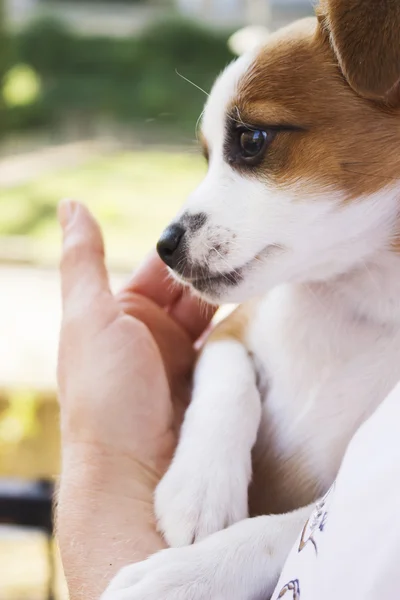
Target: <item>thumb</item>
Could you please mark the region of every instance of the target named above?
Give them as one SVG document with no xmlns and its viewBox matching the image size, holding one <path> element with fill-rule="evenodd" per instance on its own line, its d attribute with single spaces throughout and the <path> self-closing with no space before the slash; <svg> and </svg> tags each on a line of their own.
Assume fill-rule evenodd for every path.
<svg viewBox="0 0 400 600">
<path fill-rule="evenodd" d="M 111 294 L 109 286 L 108 274 L 105 266 L 104 247 L 102 235 L 99 226 L 86 207 L 78 203 L 68 200 L 64 200 L 59 204 L 58 215 L 63 232 L 63 243 L 61 263 L 61 281 L 63 306 L 73 310 L 81 310 L 90 306 L 94 298 L 105 292 Z"/>
</svg>

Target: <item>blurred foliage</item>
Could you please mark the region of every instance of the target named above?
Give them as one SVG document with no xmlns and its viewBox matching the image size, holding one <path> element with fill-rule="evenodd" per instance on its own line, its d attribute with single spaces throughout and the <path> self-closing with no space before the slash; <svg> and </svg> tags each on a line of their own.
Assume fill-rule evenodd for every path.
<svg viewBox="0 0 400 600">
<path fill-rule="evenodd" d="M 35 71 L 27 65 L 19 64 L 11 68 L 6 74 L 4 78 L 3 93 L 4 102 L 7 107 L 22 106 L 27 106 L 37 102 L 40 95 L 40 90 L 41 86 L 40 81 Z"/>
<path fill-rule="evenodd" d="M 153 24 L 136 37 L 124 38 L 82 37 L 73 33 L 58 22 L 45 20 L 36 23 L 13 39 L 13 62 L 27 65 L 34 70 L 42 84 L 41 93 L 29 106 L 13 107 L 10 112 L 10 129 L 23 129 L 40 125 L 52 127 L 62 124 L 65 119 L 79 119 L 88 128 L 101 120 L 128 122 L 137 125 L 141 124 L 154 131 L 173 127 L 192 132 L 205 100 L 204 94 L 179 76 L 177 71 L 205 90 L 209 90 L 216 75 L 233 58 L 227 47 L 227 34 L 210 30 L 191 22 L 174 19 Z"/>
<path fill-rule="evenodd" d="M 84 164 L 42 175 L 31 181 L 0 192 L 0 236 L 16 236 L 24 239 L 24 244 L 29 244 L 29 256 L 40 262 L 51 264 L 58 263 L 60 244 L 60 233 L 56 218 L 57 205 L 61 197 L 82 198 L 100 221 L 105 234 L 108 259 L 113 266 L 130 270 L 154 246 L 161 232 L 202 178 L 206 168 L 205 162 L 198 151 L 183 153 L 150 151 L 130 152 L 88 159 Z"/>
<path fill-rule="evenodd" d="M 8 36 L 6 32 L 5 21 L 5 0 L 0 0 L 0 87 L 2 87 L 5 75 L 10 64 L 9 45 Z M 3 97 L 0 93 L 0 135 L 6 130 L 7 117 L 7 112 Z"/>
<path fill-rule="evenodd" d="M 91 2 L 99 4 L 120 4 L 118 5 L 124 4 L 143 5 L 156 3 L 156 0 L 84 0 L 88 3 Z M 60 2 L 65 2 L 65 0 L 41 0 L 43 3 L 54 4 Z M 81 3 L 83 0 L 69 0 L 69 2 Z"/>
<path fill-rule="evenodd" d="M 23 390 L 19 391 L 14 391 L 11 396 L 7 407 L 0 416 L 0 447 L 11 446 L 18 444 L 23 440 L 34 436 L 38 434 L 39 426 L 37 415 L 38 404 L 36 394 L 28 390 Z"/>
</svg>

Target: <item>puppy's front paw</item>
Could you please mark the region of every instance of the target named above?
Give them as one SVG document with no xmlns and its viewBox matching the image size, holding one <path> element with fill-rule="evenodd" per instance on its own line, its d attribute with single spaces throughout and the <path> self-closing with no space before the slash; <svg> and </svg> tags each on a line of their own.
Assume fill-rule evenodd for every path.
<svg viewBox="0 0 400 600">
<path fill-rule="evenodd" d="M 109 586 L 101 600 L 198 600 L 208 597 L 202 593 L 203 584 L 198 578 L 197 568 L 199 564 L 198 558 L 191 552 L 192 548 L 168 549 L 160 552 L 143 562 L 128 566 L 121 570 Z"/>
<path fill-rule="evenodd" d="M 246 518 L 248 514 L 248 484 L 250 476 L 250 464 L 242 465 L 234 460 L 221 461 L 216 452 L 214 456 L 191 456 L 190 452 L 178 453 L 170 468 L 158 486 L 155 497 L 155 506 L 159 529 L 170 546 L 177 547 L 189 545 Z"/>
<path fill-rule="evenodd" d="M 268 543 L 258 544 L 251 523 L 249 531 L 248 520 L 218 533 L 197 544 L 183 548 L 174 548 L 161 551 L 143 562 L 126 567 L 118 574 L 104 594 L 101 600 L 248 600 L 256 598 L 266 598 L 272 591 L 276 581 L 276 569 L 273 558 L 273 552 L 268 551 Z"/>
</svg>

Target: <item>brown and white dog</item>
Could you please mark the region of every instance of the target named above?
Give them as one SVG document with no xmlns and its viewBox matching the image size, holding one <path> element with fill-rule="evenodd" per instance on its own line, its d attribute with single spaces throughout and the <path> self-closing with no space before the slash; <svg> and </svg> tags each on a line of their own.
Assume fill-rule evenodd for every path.
<svg viewBox="0 0 400 600">
<path fill-rule="evenodd" d="M 156 492 L 156 510 L 161 530 L 172 548 L 121 571 L 104 596 L 110 600 L 263 600 L 271 594 L 286 557 L 310 512 L 309 504 L 325 493 L 334 480 L 350 438 L 400 379 L 400 0 L 321 0 L 317 18 L 300 21 L 272 35 L 265 46 L 231 64 L 218 79 L 207 102 L 202 121 L 202 142 L 209 166 L 206 177 L 159 242 L 159 253 L 176 274 L 209 301 L 244 303 L 209 336 L 196 368 L 192 403 L 187 412 L 175 458 Z"/>
</svg>

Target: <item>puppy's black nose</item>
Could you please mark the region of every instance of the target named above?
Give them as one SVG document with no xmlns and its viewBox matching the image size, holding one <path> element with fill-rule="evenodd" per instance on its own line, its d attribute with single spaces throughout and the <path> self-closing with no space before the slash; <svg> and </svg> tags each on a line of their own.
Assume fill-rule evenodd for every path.
<svg viewBox="0 0 400 600">
<path fill-rule="evenodd" d="M 157 251 L 162 260 L 171 268 L 175 268 L 182 255 L 182 241 L 186 230 L 180 224 L 172 224 L 163 232 L 157 244 Z"/>
</svg>

